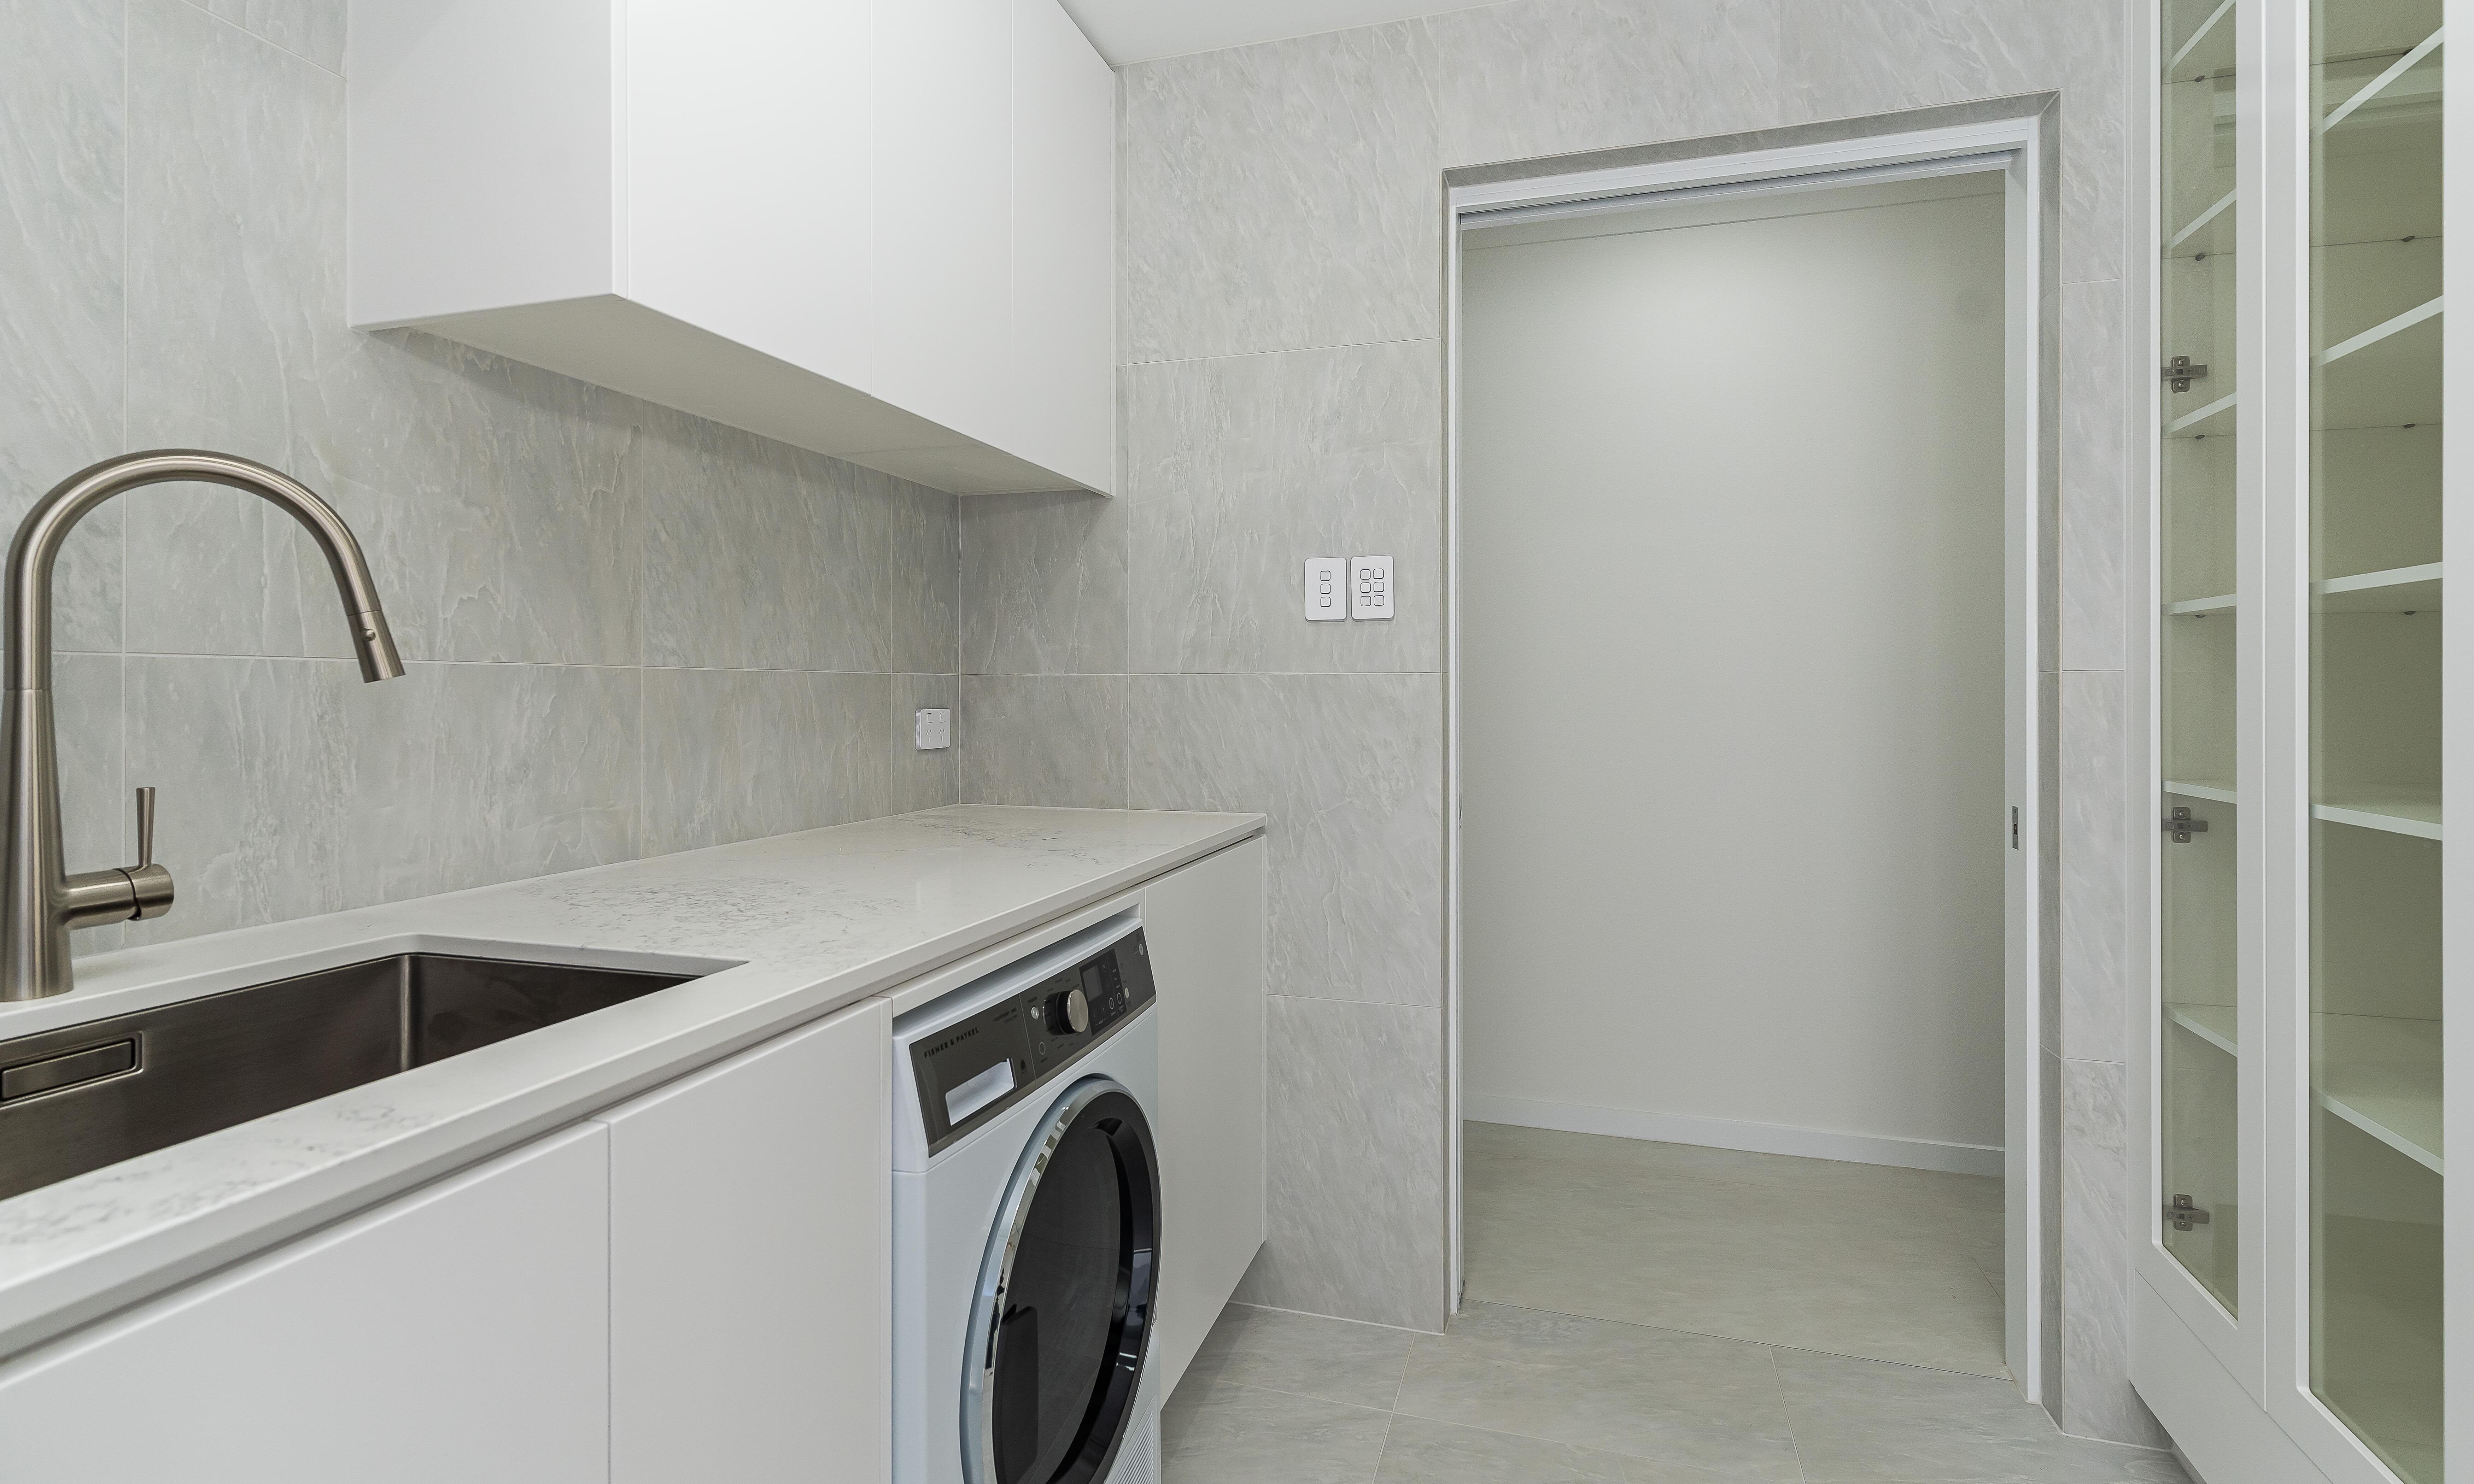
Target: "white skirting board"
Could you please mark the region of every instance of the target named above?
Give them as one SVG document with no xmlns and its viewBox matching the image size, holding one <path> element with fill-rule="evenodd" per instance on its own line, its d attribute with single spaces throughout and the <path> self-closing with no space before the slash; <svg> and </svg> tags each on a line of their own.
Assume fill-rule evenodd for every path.
<svg viewBox="0 0 2474 1484">
<path fill-rule="evenodd" d="M 1995 1177 L 2005 1173 L 2002 1148 L 1835 1131 L 1690 1115 L 1551 1103 L 1470 1092 L 1463 1095 L 1463 1115 L 1467 1120 L 1770 1154 Z"/>
</svg>

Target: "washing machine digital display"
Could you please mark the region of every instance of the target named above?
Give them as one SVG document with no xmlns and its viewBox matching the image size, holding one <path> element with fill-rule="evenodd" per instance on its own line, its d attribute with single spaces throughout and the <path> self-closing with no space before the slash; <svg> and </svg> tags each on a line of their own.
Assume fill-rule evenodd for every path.
<svg viewBox="0 0 2474 1484">
<path fill-rule="evenodd" d="M 1099 953 L 910 1047 L 931 1153 L 938 1152 L 1030 1093 L 1108 1035 L 1153 998 L 1154 990 L 1144 936 L 1139 929 Z"/>
</svg>

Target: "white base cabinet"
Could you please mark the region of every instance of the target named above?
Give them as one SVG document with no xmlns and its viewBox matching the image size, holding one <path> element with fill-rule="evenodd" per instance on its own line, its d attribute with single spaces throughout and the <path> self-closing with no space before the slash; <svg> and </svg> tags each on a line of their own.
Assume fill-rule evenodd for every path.
<svg viewBox="0 0 2474 1484">
<path fill-rule="evenodd" d="M 585 1484 L 610 1477 L 608 1131 L 593 1124 L 545 1139 L 277 1251 L 0 1369 L 0 1479 L 10 1484 Z"/>
<path fill-rule="evenodd" d="M 353 0 L 348 36 L 350 317 L 358 328 L 411 327 L 957 494 L 1115 488 L 1115 76 L 1055 0 Z"/>
<path fill-rule="evenodd" d="M 891 998 L 875 998 L 801 1027 L 531 1143 L 0 1366 L 0 1484 L 152 1484 L 166 1479 L 244 1484 L 671 1484 L 679 1480 L 880 1482 L 891 1474 Z M 1264 1240 L 1264 846 L 1255 838 L 1139 888 L 1159 998 L 1162 1086 L 1156 1132 L 1165 1174 L 1157 1394 L 1172 1390 Z"/>
<path fill-rule="evenodd" d="M 889 1473 L 890 1253 L 889 1010 L 874 999 L 604 1114 L 610 1147 L 611 1475 L 614 1484 L 667 1484 L 697 1478 L 738 1481 L 877 1480 Z"/>
<path fill-rule="evenodd" d="M 1158 993 L 1160 1073 L 1158 1146 L 1163 1175 L 1162 1256 L 1156 1346 L 1162 1399 L 1172 1392 L 1266 1238 L 1264 843 L 1257 837 L 1165 876 L 1143 888 L 1143 919 Z"/>
</svg>

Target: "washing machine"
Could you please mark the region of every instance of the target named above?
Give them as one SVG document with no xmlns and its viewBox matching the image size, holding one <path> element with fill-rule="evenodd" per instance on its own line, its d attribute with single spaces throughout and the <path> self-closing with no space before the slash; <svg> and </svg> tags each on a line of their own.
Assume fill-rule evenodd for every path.
<svg viewBox="0 0 2474 1484">
<path fill-rule="evenodd" d="M 1160 1175 L 1153 1134 L 1158 1083 L 1157 1011 L 1146 940 L 1131 912 L 1037 951 L 899 1016 L 894 1023 L 894 1478 L 898 1484 L 1154 1484 L 1158 1472 L 1157 1399 L 1151 1352 L 1160 1222 Z"/>
</svg>

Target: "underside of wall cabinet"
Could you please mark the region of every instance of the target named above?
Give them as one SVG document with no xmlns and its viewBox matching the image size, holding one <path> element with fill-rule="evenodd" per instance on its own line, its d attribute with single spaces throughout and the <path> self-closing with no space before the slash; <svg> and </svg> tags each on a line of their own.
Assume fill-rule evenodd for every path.
<svg viewBox="0 0 2474 1484">
<path fill-rule="evenodd" d="M 823 0 L 793 6 L 732 0 L 352 0 L 348 59 L 350 319 L 361 329 L 413 328 L 958 495 L 1077 488 L 1113 494 L 1115 466 L 1114 75 L 1055 0 Z"/>
</svg>

